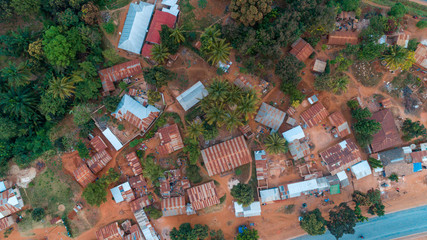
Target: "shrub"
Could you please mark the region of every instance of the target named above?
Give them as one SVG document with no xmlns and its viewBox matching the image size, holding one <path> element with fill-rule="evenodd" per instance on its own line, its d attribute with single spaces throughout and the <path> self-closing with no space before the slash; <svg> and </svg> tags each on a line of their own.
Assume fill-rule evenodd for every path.
<svg viewBox="0 0 427 240">
<path fill-rule="evenodd" d="M 105 31 L 109 34 L 113 34 L 115 30 L 115 25 L 110 21 L 108 22 L 103 24 L 102 26 Z"/>
<path fill-rule="evenodd" d="M 144 209 L 149 217 L 154 220 L 159 218 L 162 217 L 162 211 L 158 210 L 158 209 L 151 205 L 149 206 Z"/>
<path fill-rule="evenodd" d="M 45 210 L 42 208 L 36 208 L 32 211 L 31 216 L 33 220 L 39 222 L 37 221 L 41 221 L 44 218 L 46 214 L 45 215 Z"/>
<path fill-rule="evenodd" d="M 399 177 L 398 176 L 396 173 L 392 173 L 389 177 L 390 180 L 393 181 L 398 182 Z"/>
<path fill-rule="evenodd" d="M 423 29 L 427 27 L 427 20 L 419 20 L 421 21 L 417 22 L 416 27 L 421 28 L 419 29 Z"/>
<path fill-rule="evenodd" d="M 202 182 L 203 179 L 199 172 L 200 169 L 199 168 L 197 165 L 188 165 L 186 169 L 186 173 L 188 178 L 192 183 L 196 184 Z"/>
</svg>

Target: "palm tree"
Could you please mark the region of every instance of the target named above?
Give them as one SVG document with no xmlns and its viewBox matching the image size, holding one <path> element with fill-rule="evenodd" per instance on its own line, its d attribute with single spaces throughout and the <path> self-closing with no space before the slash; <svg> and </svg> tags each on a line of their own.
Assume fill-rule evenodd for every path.
<svg viewBox="0 0 427 240">
<path fill-rule="evenodd" d="M 394 71 L 400 68 L 403 70 L 401 71 L 408 70 L 416 61 L 414 56 L 414 52 L 397 45 L 393 45 L 395 46 L 390 47 L 388 51 L 384 56 L 384 59 L 387 63 L 387 67 Z"/>
<path fill-rule="evenodd" d="M 151 54 L 154 60 L 160 64 L 163 64 L 166 60 L 169 55 L 170 55 L 169 51 L 167 47 L 161 44 L 158 44 L 153 46 Z"/>
<path fill-rule="evenodd" d="M 201 35 L 201 39 L 205 41 L 206 41 L 208 47 L 212 45 L 212 43 L 218 39 L 221 34 L 219 30 L 216 27 L 212 26 L 204 30 L 206 31 Z"/>
<path fill-rule="evenodd" d="M 255 91 L 251 90 L 251 91 L 244 92 L 242 96 L 240 98 L 238 102 L 237 110 L 242 114 L 244 115 L 245 120 L 248 120 L 250 116 L 256 113 L 257 104 L 258 102 L 258 98 Z"/>
<path fill-rule="evenodd" d="M 30 81 L 31 77 L 31 73 L 27 66 L 27 62 L 22 62 L 17 66 L 11 62 L 9 62 L 7 67 L 3 68 L 1 71 L 1 76 L 4 78 L 8 81 L 8 85 L 12 87 L 18 87 L 27 85 Z"/>
<path fill-rule="evenodd" d="M 286 140 L 283 138 L 277 133 L 273 133 L 273 134 L 268 136 L 265 141 L 265 145 L 267 152 L 271 153 L 272 154 L 286 153 L 288 150 L 288 148 Z"/>
<path fill-rule="evenodd" d="M 217 103 L 215 104 L 224 102 L 227 98 L 227 95 L 230 88 L 230 84 L 226 81 L 215 79 L 213 83 L 207 89 L 209 94 L 208 97 L 211 101 Z"/>
<path fill-rule="evenodd" d="M 182 27 L 176 28 L 171 30 L 173 31 L 171 32 L 170 37 L 174 39 L 176 43 L 180 43 L 185 41 L 185 38 L 182 32 Z"/>
<path fill-rule="evenodd" d="M 236 111 L 228 111 L 227 114 L 225 114 L 224 122 L 226 123 L 226 127 L 228 131 L 232 131 L 238 127 L 238 126 L 242 126 L 243 124 L 240 118 L 239 117 L 239 113 Z"/>
<path fill-rule="evenodd" d="M 200 107 L 203 112 L 206 112 L 211 108 L 217 104 L 213 101 L 212 100 L 208 95 L 207 97 L 205 97 L 201 99 L 200 100 Z"/>
<path fill-rule="evenodd" d="M 349 81 L 347 77 L 345 76 L 341 77 L 340 77 L 331 82 L 332 84 L 332 92 L 336 94 L 338 94 L 342 92 L 346 92 L 347 90 Z"/>
<path fill-rule="evenodd" d="M 188 124 L 187 129 L 187 133 L 188 137 L 193 138 L 191 139 L 196 139 L 200 136 L 204 134 L 205 130 L 201 121 L 195 121 L 191 122 L 193 123 L 187 122 Z"/>
<path fill-rule="evenodd" d="M 210 55 L 208 59 L 213 65 L 215 65 L 219 62 L 226 62 L 229 60 L 230 50 L 233 48 L 229 46 L 231 45 L 230 44 L 225 42 L 225 39 L 218 39 L 214 41 L 213 41 L 210 47 L 209 46 L 209 50 L 208 54 Z"/>
<path fill-rule="evenodd" d="M 215 122 L 217 126 L 220 127 L 223 125 L 225 117 L 224 109 L 223 109 L 222 105 L 215 105 L 207 111 L 206 115 L 206 119 L 208 123 L 208 124 L 213 125 Z"/>
<path fill-rule="evenodd" d="M 2 109 L 2 112 L 16 118 L 21 119 L 25 121 L 31 121 L 31 118 L 38 115 L 36 111 L 38 103 L 38 98 L 36 94 L 29 88 L 10 88 L 7 92 L 0 94 L 0 109 Z"/>
<path fill-rule="evenodd" d="M 49 81 L 49 87 L 47 91 L 50 95 L 51 93 L 53 97 L 58 98 L 64 99 L 72 96 L 75 92 L 75 84 L 79 82 L 84 81 L 83 80 L 80 76 L 74 75 L 70 77 L 64 77 L 60 78 L 54 77 Z"/>
<path fill-rule="evenodd" d="M 233 84 L 231 86 L 230 84 L 229 90 L 227 92 L 227 102 L 231 103 L 232 104 L 236 104 L 240 99 L 242 95 L 242 89 L 237 86 Z"/>
</svg>

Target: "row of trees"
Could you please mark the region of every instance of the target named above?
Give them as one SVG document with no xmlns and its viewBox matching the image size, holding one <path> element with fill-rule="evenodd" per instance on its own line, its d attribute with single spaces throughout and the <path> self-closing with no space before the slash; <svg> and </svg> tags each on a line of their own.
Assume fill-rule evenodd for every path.
<svg viewBox="0 0 427 240">
<path fill-rule="evenodd" d="M 372 115 L 368 108 L 361 108 L 356 100 L 351 100 L 347 102 L 348 107 L 351 109 L 352 117 L 356 122 L 353 125 L 353 129 L 355 137 L 360 146 L 363 147 L 370 145 L 373 139 L 373 135 L 377 133 L 381 128 L 381 123 L 371 119 Z"/>
<path fill-rule="evenodd" d="M 170 236 L 172 240 L 203 240 L 208 238 L 209 236 L 211 240 L 225 240 L 224 234 L 223 234 L 222 230 L 210 230 L 208 226 L 199 224 L 194 225 L 194 229 L 190 223 L 182 223 L 178 229 L 174 227 L 170 232 Z"/>
</svg>

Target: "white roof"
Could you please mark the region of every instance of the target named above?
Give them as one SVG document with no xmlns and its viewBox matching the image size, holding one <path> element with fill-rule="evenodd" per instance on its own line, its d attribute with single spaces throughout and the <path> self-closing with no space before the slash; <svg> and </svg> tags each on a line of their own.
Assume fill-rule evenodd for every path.
<svg viewBox="0 0 427 240">
<path fill-rule="evenodd" d="M 208 95 L 208 91 L 205 88 L 203 84 L 199 81 L 187 90 L 177 97 L 176 98 L 181 105 L 184 109 L 186 111 L 195 105 L 202 99 L 206 96 Z"/>
<path fill-rule="evenodd" d="M 279 189 L 277 187 L 275 188 L 274 188 L 263 190 L 260 191 L 261 201 L 263 203 L 279 200 L 281 200 Z"/>
<path fill-rule="evenodd" d="M 244 205 L 239 204 L 236 202 L 234 202 L 234 206 L 235 212 L 236 217 L 242 217 L 242 213 L 243 215 L 243 217 L 260 216 L 261 214 L 261 205 L 259 201 L 258 201 L 251 203 L 249 206 L 245 207 L 242 206 Z"/>
<path fill-rule="evenodd" d="M 352 166 L 351 169 L 353 173 L 356 177 L 356 179 L 360 179 L 371 174 L 372 174 L 371 168 L 366 160 L 364 160 Z"/>
<path fill-rule="evenodd" d="M 316 179 L 310 179 L 312 180 L 305 181 L 289 184 L 288 185 L 289 196 L 292 197 L 296 197 L 301 195 L 301 193 L 317 189 L 319 188 L 318 183 Z"/>
<path fill-rule="evenodd" d="M 6 187 L 4 181 L 1 181 L 0 184 L 0 192 L 2 192 L 6 190 Z"/>
<path fill-rule="evenodd" d="M 295 141 L 293 140 L 298 140 L 304 138 L 305 136 L 303 129 L 302 129 L 300 125 L 282 133 L 283 136 L 289 143 Z"/>
<path fill-rule="evenodd" d="M 162 8 L 162 11 L 165 12 L 169 13 L 177 17 L 179 13 L 178 5 L 174 5 L 172 6 L 168 9 L 169 8 Z"/>
<path fill-rule="evenodd" d="M 172 6 L 177 5 L 177 1 L 179 0 L 164 0 L 160 3 L 163 5 Z"/>
<path fill-rule="evenodd" d="M 426 151 L 427 149 L 427 143 L 421 143 L 420 146 L 420 150 L 422 151 Z"/>
<path fill-rule="evenodd" d="M 138 54 L 140 54 L 149 26 L 155 5 L 140 1 L 142 2 L 138 3 L 131 3 L 130 5 L 119 41 L 118 48 L 131 52 Z"/>
<path fill-rule="evenodd" d="M 14 197 L 9 198 L 7 202 L 9 204 L 13 206 L 15 206 L 19 204 L 18 200 L 16 196 L 12 196 Z"/>
<path fill-rule="evenodd" d="M 126 182 L 122 184 L 115 187 L 111 189 L 110 190 L 116 203 L 120 203 L 120 202 L 124 201 L 124 199 L 121 193 L 120 187 L 123 187 L 123 192 L 131 190 L 131 188 L 129 182 Z"/>
<path fill-rule="evenodd" d="M 146 215 L 146 214 L 143 209 L 141 209 L 139 210 L 134 212 L 134 215 L 139 226 L 146 240 L 159 240 L 159 238 L 157 236 L 157 234 L 154 229 Z"/>
<path fill-rule="evenodd" d="M 336 174 L 338 177 L 340 181 L 342 181 L 348 179 L 347 175 L 345 171 L 340 171 L 342 172 L 339 172 Z"/>
<path fill-rule="evenodd" d="M 123 146 L 121 142 L 119 140 L 112 132 L 108 127 L 107 129 L 102 132 L 103 134 L 111 144 L 112 144 L 116 151 L 120 150 Z"/>
<path fill-rule="evenodd" d="M 387 39 L 387 36 L 386 35 L 382 35 L 380 39 L 378 41 L 379 44 L 385 44 Z"/>
<path fill-rule="evenodd" d="M 149 117 L 150 113 L 155 112 L 161 112 L 157 108 L 151 105 L 148 105 L 145 107 L 137 101 L 127 94 L 122 97 L 121 101 L 118 105 L 116 111 L 112 113 L 113 117 L 114 115 L 121 117 L 123 117 L 128 111 L 134 115 L 141 120 Z"/>
</svg>

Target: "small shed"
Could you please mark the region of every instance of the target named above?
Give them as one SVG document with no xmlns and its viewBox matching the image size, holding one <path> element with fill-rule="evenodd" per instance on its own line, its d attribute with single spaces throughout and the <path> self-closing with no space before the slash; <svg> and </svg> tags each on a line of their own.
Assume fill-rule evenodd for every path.
<svg viewBox="0 0 427 240">
<path fill-rule="evenodd" d="M 372 174 L 372 172 L 368 162 L 365 160 L 351 166 L 351 170 L 355 176 L 358 180 L 362 178 Z"/>
<path fill-rule="evenodd" d="M 318 99 L 316 95 L 314 95 L 312 96 L 307 99 L 311 105 L 312 105 L 317 102 L 318 102 Z"/>
<path fill-rule="evenodd" d="M 413 172 L 417 172 L 422 171 L 422 163 L 420 162 L 416 162 L 418 163 L 413 163 Z"/>
<path fill-rule="evenodd" d="M 313 67 L 313 71 L 319 73 L 323 73 L 325 71 L 327 63 L 324 61 L 317 59 L 316 59 L 314 64 Z"/>
<path fill-rule="evenodd" d="M 296 119 L 292 118 L 293 117 L 288 117 L 287 121 L 285 122 L 288 124 L 292 126 L 295 126 L 296 124 Z"/>
<path fill-rule="evenodd" d="M 342 172 L 338 172 L 337 175 L 338 178 L 342 187 L 345 187 L 349 185 L 349 180 L 345 171 L 340 171 Z"/>
<path fill-rule="evenodd" d="M 261 202 L 264 203 L 272 202 L 274 201 L 281 200 L 281 198 L 280 193 L 278 187 L 274 188 L 263 190 L 260 191 Z"/>
<path fill-rule="evenodd" d="M 331 185 L 330 188 L 330 194 L 332 195 L 341 193 L 340 192 L 340 185 L 338 184 L 334 184 L 336 185 Z"/>
</svg>

